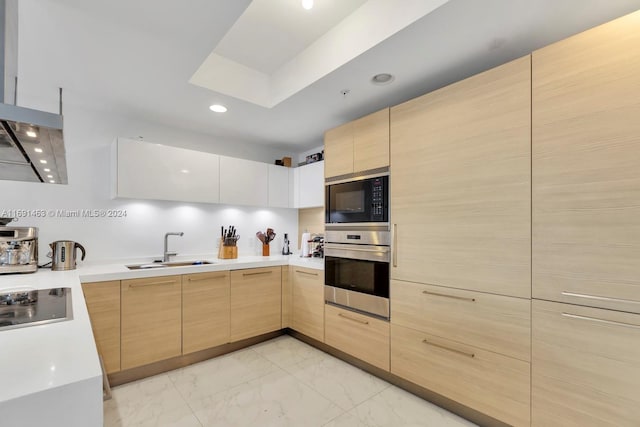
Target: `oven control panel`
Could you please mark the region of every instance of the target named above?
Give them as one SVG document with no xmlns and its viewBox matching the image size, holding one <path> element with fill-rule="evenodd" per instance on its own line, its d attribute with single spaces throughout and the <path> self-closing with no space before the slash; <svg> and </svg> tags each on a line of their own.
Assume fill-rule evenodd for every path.
<svg viewBox="0 0 640 427">
<path fill-rule="evenodd" d="M 384 221 L 385 198 L 384 189 L 384 184 L 382 178 L 376 178 L 371 181 L 372 185 L 372 210 L 371 215 L 373 222 Z"/>
</svg>

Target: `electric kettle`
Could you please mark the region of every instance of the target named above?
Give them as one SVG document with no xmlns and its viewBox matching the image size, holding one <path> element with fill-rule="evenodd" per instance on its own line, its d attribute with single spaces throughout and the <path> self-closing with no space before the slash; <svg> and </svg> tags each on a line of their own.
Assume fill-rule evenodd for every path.
<svg viewBox="0 0 640 427">
<path fill-rule="evenodd" d="M 81 260 L 84 260 L 86 254 L 85 249 L 82 245 L 76 242 L 61 240 L 49 244 L 52 250 L 52 253 L 47 255 L 52 258 L 52 270 L 57 271 L 76 269 L 76 249 L 80 249 L 82 253 Z"/>
</svg>

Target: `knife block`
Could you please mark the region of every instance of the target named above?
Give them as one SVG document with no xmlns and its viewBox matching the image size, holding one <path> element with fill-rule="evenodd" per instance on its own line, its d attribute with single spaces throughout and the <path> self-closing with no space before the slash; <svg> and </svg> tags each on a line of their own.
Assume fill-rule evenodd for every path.
<svg viewBox="0 0 640 427">
<path fill-rule="evenodd" d="M 226 246 L 223 244 L 225 240 L 221 239 L 220 240 L 219 250 L 218 257 L 220 259 L 236 259 L 238 256 L 237 246 Z"/>
</svg>

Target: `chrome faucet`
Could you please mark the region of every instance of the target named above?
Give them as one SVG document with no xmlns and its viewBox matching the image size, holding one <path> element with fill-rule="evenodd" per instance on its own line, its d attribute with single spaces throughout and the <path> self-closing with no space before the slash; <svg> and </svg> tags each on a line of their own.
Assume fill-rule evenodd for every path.
<svg viewBox="0 0 640 427">
<path fill-rule="evenodd" d="M 173 256 L 177 255 L 177 252 L 168 252 L 168 237 L 171 235 L 178 236 L 182 236 L 185 234 L 182 232 L 167 232 L 164 237 L 164 247 L 163 262 L 169 262 L 170 257 Z"/>
</svg>

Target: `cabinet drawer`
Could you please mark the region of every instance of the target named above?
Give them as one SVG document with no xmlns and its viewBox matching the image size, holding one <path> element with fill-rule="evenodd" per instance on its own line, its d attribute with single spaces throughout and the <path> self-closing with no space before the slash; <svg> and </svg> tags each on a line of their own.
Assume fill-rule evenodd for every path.
<svg viewBox="0 0 640 427">
<path fill-rule="evenodd" d="M 297 267 L 293 267 L 292 273 L 293 279 L 293 294 L 292 327 L 293 329 L 319 341 L 324 342 L 324 272 L 320 270 L 309 269 Z"/>
<path fill-rule="evenodd" d="M 393 280 L 391 284 L 391 315 L 392 323 L 422 331 L 430 334 L 523 360 L 530 361 L 530 330 L 531 300 L 429 285 Z"/>
<path fill-rule="evenodd" d="M 566 427 L 607 426 L 611 427 L 638 426 L 640 415 L 640 315 L 544 301 L 533 300 L 532 391 L 532 421 L 534 426 L 560 425 Z"/>
<path fill-rule="evenodd" d="M 389 367 L 389 323 L 384 321 L 329 305 L 325 305 L 325 343 L 375 366 L 388 371 Z"/>
<path fill-rule="evenodd" d="M 412 329 L 391 324 L 391 373 L 401 377 L 504 422 L 516 426 L 528 426 L 530 410 L 530 364 L 526 362 L 423 333 Z"/>
</svg>

